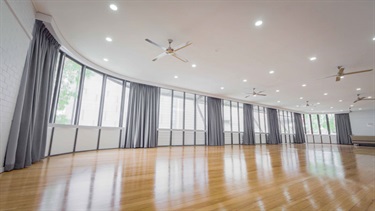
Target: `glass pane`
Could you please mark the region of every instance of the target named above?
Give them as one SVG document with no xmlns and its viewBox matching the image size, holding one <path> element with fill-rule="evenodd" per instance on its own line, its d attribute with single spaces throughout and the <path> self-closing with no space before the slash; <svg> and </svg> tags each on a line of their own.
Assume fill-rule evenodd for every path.
<svg viewBox="0 0 375 211">
<path fill-rule="evenodd" d="M 264 124 L 266 134 L 267 133 L 269 133 L 268 124 L 268 116 L 267 109 L 265 108 L 263 108 Z"/>
<path fill-rule="evenodd" d="M 310 119 L 309 114 L 304 114 L 305 128 L 306 134 L 311 134 L 311 130 Z"/>
<path fill-rule="evenodd" d="M 223 101 L 224 109 L 224 131 L 231 131 L 230 113 L 230 101 L 225 100 Z"/>
<path fill-rule="evenodd" d="M 294 119 L 294 113 L 290 112 L 290 119 L 291 123 L 290 121 L 291 128 L 291 132 L 292 134 L 296 134 L 295 130 Z"/>
<path fill-rule="evenodd" d="M 336 134 L 335 119 L 335 118 L 334 114 L 328 114 L 328 118 L 330 130 L 330 133 L 334 135 Z"/>
<path fill-rule="evenodd" d="M 253 108 L 254 116 L 254 125 L 255 123 L 254 127 L 254 131 L 257 133 L 261 132 L 260 131 L 259 117 L 258 106 L 254 106 Z"/>
<path fill-rule="evenodd" d="M 263 107 L 259 107 L 260 120 L 259 125 L 260 123 L 260 132 L 264 133 L 268 132 L 266 130 L 267 119 L 267 115 L 266 117 L 264 113 L 265 112 Z"/>
<path fill-rule="evenodd" d="M 112 78 L 107 78 L 106 82 L 106 86 L 104 104 L 103 113 L 102 126 L 113 127 L 119 127 L 120 111 L 121 107 L 122 89 L 122 81 Z"/>
<path fill-rule="evenodd" d="M 239 131 L 238 114 L 238 103 L 236 102 L 232 102 L 231 107 L 232 105 L 232 130 L 233 132 L 237 132 Z"/>
<path fill-rule="evenodd" d="M 317 116 L 316 114 L 311 114 L 312 126 L 313 130 L 313 134 L 319 134 L 319 126 Z"/>
<path fill-rule="evenodd" d="M 185 93 L 185 129 L 194 130 L 194 96 L 195 98 L 194 94 Z"/>
<path fill-rule="evenodd" d="M 183 92 L 174 91 L 173 94 L 173 115 L 172 128 L 175 129 L 183 129 Z"/>
<path fill-rule="evenodd" d="M 278 114 L 279 112 L 279 117 L 280 131 L 283 135 L 285 132 L 284 120 L 283 111 L 281 110 L 279 110 Z"/>
<path fill-rule="evenodd" d="M 196 130 L 205 130 L 205 96 L 196 95 Z"/>
<path fill-rule="evenodd" d="M 160 91 L 160 99 L 159 118 L 159 128 L 168 129 L 172 128 L 171 127 L 171 110 L 172 94 L 172 90 L 162 89 Z"/>
<path fill-rule="evenodd" d="M 79 125 L 83 125 L 96 126 L 98 125 L 99 107 L 100 107 L 101 93 L 102 87 L 103 75 L 93 71 L 89 69 L 86 69 L 85 74 L 84 84 L 82 96 L 82 101 L 80 115 Z"/>
<path fill-rule="evenodd" d="M 59 93 L 59 97 L 57 106 L 55 123 L 60 124 L 73 124 L 76 111 L 77 98 L 78 96 L 80 79 L 82 66 L 68 58 L 65 58 L 62 77 L 61 82 Z"/>
<path fill-rule="evenodd" d="M 326 115 L 324 114 L 320 114 L 319 116 L 320 124 L 321 134 L 328 134 L 328 128 L 326 119 Z"/>
<path fill-rule="evenodd" d="M 244 132 L 244 126 L 243 111 L 244 113 L 243 108 L 243 104 L 241 103 L 239 103 L 239 122 L 240 132 Z M 255 120 L 257 117 L 254 116 Z M 255 109 L 255 105 L 253 108 Z"/>
<path fill-rule="evenodd" d="M 126 128 L 127 118 L 128 110 L 129 100 L 130 84 L 129 82 L 126 83 L 125 92 L 125 99 L 123 119 L 123 127 Z"/>
</svg>

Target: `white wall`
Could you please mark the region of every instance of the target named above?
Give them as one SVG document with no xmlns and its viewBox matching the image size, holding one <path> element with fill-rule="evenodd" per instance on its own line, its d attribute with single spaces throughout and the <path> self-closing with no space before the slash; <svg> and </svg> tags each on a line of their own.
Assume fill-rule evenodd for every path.
<svg viewBox="0 0 375 211">
<path fill-rule="evenodd" d="M 27 0 L 19 1 L 10 1 L 0 0 L 0 70 L 1 68 L 0 77 L 0 128 L 0 172 L 2 172 L 7 141 L 16 101 L 25 60 L 31 37 L 33 25 L 35 20 L 35 11 L 31 1 Z"/>
<path fill-rule="evenodd" d="M 375 110 L 367 110 L 365 111 L 355 111 L 351 113 L 350 114 L 350 118 L 352 129 L 352 133 L 355 135 L 360 135 L 375 136 Z"/>
</svg>

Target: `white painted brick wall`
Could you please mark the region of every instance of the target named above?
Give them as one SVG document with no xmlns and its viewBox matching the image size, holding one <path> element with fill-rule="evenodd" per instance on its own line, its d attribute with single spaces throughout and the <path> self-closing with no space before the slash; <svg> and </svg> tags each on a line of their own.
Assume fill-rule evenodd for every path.
<svg viewBox="0 0 375 211">
<path fill-rule="evenodd" d="M 0 167 L 1 165 L 0 172 L 2 172 L 6 147 L 10 128 L 17 97 L 21 78 L 26 56 L 30 41 L 27 33 L 31 34 L 35 17 L 35 12 L 33 7 L 31 1 L 27 0 L 19 1 L 9 1 L 12 8 L 19 20 L 19 22 L 4 0 L 0 0 L 0 50 L 0 91 L 1 89 L 0 98 Z M 25 32 L 20 24 L 21 22 L 27 32 Z"/>
</svg>

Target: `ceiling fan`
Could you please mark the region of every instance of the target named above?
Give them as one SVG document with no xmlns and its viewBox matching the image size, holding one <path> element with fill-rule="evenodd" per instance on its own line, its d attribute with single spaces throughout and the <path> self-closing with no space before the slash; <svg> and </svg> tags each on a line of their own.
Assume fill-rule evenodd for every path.
<svg viewBox="0 0 375 211">
<path fill-rule="evenodd" d="M 316 105 L 314 104 L 309 103 L 309 101 L 306 101 L 306 104 L 305 104 L 300 107 L 316 107 Z"/>
<path fill-rule="evenodd" d="M 335 77 L 336 77 L 336 82 L 340 81 L 340 79 L 341 79 L 346 75 L 357 74 L 361 73 L 368 72 L 372 71 L 373 69 L 364 70 L 351 72 L 345 73 L 344 74 L 344 70 L 345 68 L 341 66 L 339 66 L 337 67 L 339 71 L 338 72 L 336 75 L 333 75 L 326 78 Z"/>
<path fill-rule="evenodd" d="M 245 93 L 249 95 L 245 96 L 245 98 L 247 98 L 252 95 L 253 97 L 260 96 L 266 96 L 266 94 L 262 92 L 265 92 L 263 91 L 256 92 L 255 89 L 256 88 L 253 88 L 253 92 L 251 93 Z"/>
<path fill-rule="evenodd" d="M 363 100 L 375 100 L 375 99 L 372 98 L 360 97 L 360 94 L 357 94 L 357 99 L 352 103 L 356 103 Z"/>
<path fill-rule="evenodd" d="M 162 49 L 164 52 L 159 55 L 152 60 L 153 61 L 155 61 L 167 55 L 173 56 L 174 57 L 184 62 L 188 62 L 188 60 L 186 59 L 184 59 L 177 55 L 176 52 L 182 49 L 191 45 L 192 43 L 188 41 L 188 42 L 182 44 L 176 47 L 175 49 L 171 47 L 171 43 L 174 41 L 172 39 L 168 39 L 169 46 L 168 47 L 168 48 L 162 46 L 148 39 L 146 39 L 144 40 Z"/>
</svg>

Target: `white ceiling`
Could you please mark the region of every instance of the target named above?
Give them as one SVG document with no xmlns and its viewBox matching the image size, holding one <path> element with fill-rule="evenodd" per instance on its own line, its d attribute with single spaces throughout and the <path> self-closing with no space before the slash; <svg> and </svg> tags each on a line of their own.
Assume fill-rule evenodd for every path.
<svg viewBox="0 0 375 211">
<path fill-rule="evenodd" d="M 146 82 L 201 92 L 223 97 L 306 112 L 345 112 L 356 98 L 357 93 L 375 97 L 375 72 L 347 76 L 338 84 L 334 78 L 322 79 L 327 76 L 337 74 L 337 65 L 343 65 L 347 71 L 355 71 L 365 69 L 375 69 L 375 27 L 375 1 L 273 1 L 267 2 L 253 1 L 109 1 L 59 1 L 33 0 L 36 10 L 52 16 L 64 38 L 76 52 L 93 63 L 111 71 Z M 180 56 L 187 58 L 190 62 L 186 64 L 170 56 L 154 62 L 150 61 L 162 51 L 144 41 L 145 37 L 166 46 L 168 37 L 174 39 L 173 46 L 188 41 L 194 42 L 191 46 L 180 51 Z M 244 98 L 246 91 L 250 91 L 253 87 L 266 92 L 268 97 Z M 364 109 L 375 109 L 374 101 L 362 101 L 355 104 L 353 110 Z M 295 107 L 303 104 L 307 99 L 312 103 L 321 102 L 312 111 L 308 108 Z M 114 2 L 118 5 L 118 11 L 109 10 L 109 4 Z M 260 27 L 253 26 L 256 20 L 262 20 L 264 24 Z M 104 40 L 108 36 L 113 37 L 113 42 L 109 43 Z M 317 56 L 316 62 L 308 59 L 313 56 Z M 108 58 L 110 62 L 105 62 L 102 58 Z M 269 70 L 274 70 L 275 74 L 269 74 Z M 197 64 L 196 68 L 191 67 L 192 63 Z M 241 81 L 247 78 L 247 84 Z M 362 91 L 355 91 L 360 87 Z M 274 92 L 279 89 L 279 93 Z"/>
</svg>

